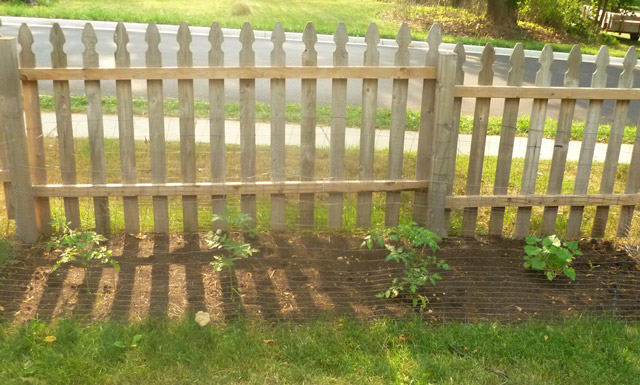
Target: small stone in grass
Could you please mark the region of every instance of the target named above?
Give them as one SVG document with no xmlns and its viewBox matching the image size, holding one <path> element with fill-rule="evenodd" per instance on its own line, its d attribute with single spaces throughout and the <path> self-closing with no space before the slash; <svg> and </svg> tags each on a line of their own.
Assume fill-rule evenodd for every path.
<svg viewBox="0 0 640 385">
<path fill-rule="evenodd" d="M 208 325 L 211 321 L 211 317 L 209 313 L 207 312 L 200 311 L 196 313 L 195 320 L 199 325 L 204 327 L 204 326 Z"/>
</svg>

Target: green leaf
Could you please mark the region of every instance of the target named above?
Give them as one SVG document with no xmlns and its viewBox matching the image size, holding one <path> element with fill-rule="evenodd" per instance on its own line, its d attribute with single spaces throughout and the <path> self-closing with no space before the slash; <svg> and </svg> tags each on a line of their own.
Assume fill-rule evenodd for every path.
<svg viewBox="0 0 640 385">
<path fill-rule="evenodd" d="M 572 280 L 576 280 L 575 279 L 576 274 L 574 269 L 570 267 L 566 267 L 566 265 L 563 269 L 564 274 Z"/>
<path fill-rule="evenodd" d="M 528 254 L 526 255 L 534 256 L 540 254 L 540 253 L 542 250 L 541 248 L 536 246 L 527 245 L 525 246 L 524 247 L 524 251 Z"/>
<path fill-rule="evenodd" d="M 530 264 L 531 262 L 531 267 L 535 269 L 541 270 L 545 268 L 547 264 L 546 263 L 542 258 L 538 257 L 534 257 L 529 260 Z"/>
<path fill-rule="evenodd" d="M 143 336 L 139 334 L 137 335 L 135 335 L 132 340 L 132 346 L 137 346 L 137 345 L 141 340 Z"/>
<path fill-rule="evenodd" d="M 114 346 L 115 346 L 122 349 L 126 348 L 126 346 L 123 341 L 116 341 L 115 343 L 114 341 Z"/>
<path fill-rule="evenodd" d="M 552 272 L 548 272 L 546 273 L 548 280 L 552 281 L 554 277 L 554 276 Z"/>
<path fill-rule="evenodd" d="M 525 240 L 526 243 L 530 245 L 533 245 L 541 241 L 541 239 L 530 235 L 528 235 Z"/>
</svg>

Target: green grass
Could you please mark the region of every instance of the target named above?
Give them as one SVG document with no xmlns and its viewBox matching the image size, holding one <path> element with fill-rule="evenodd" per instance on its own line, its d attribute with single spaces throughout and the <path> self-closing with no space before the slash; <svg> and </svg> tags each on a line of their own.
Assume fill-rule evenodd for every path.
<svg viewBox="0 0 640 385">
<path fill-rule="evenodd" d="M 15 258 L 15 251 L 13 245 L 9 239 L 4 238 L 0 238 L 0 278 L 2 278 L 2 273 L 5 268 L 10 264 L 14 262 Z"/>
<path fill-rule="evenodd" d="M 337 0 L 297 0 L 293 2 L 281 3 L 268 0 L 221 0 L 214 2 L 191 1 L 149 0 L 137 1 L 135 7 L 131 7 L 131 2 L 126 0 L 113 0 L 106 2 L 98 2 L 91 0 L 40 0 L 41 6 L 27 6 L 20 0 L 10 0 L 0 3 L 0 15 L 92 20 L 103 21 L 123 21 L 145 23 L 153 21 L 160 24 L 178 24 L 185 20 L 195 26 L 209 26 L 215 21 L 227 28 L 240 28 L 243 22 L 249 21 L 256 30 L 272 30 L 275 23 L 280 21 L 286 31 L 302 32 L 307 22 L 313 22 L 318 33 L 325 34 L 333 34 L 338 23 L 344 21 L 351 36 L 364 36 L 371 21 L 377 23 L 381 37 L 395 39 L 400 23 L 388 15 L 403 6 L 390 1 L 362 0 L 345 2 Z M 461 42 L 465 44 L 482 45 L 490 42 L 498 47 L 512 47 L 519 41 L 479 37 L 466 37 L 463 33 L 461 36 L 445 35 L 444 42 Z M 617 43 L 616 39 L 608 38 L 612 56 L 623 56 L 631 42 Z M 413 28 L 412 35 L 414 40 L 426 40 L 427 31 L 421 28 Z M 582 52 L 595 55 L 599 48 L 597 44 L 585 42 Z M 526 49 L 541 49 L 545 43 L 534 41 L 521 41 Z M 556 52 L 569 52 L 572 44 L 552 44 Z M 233 9 L 244 8 L 238 4 L 247 5 L 251 14 L 239 14 Z"/>
<path fill-rule="evenodd" d="M 32 383 L 41 384 L 304 384 L 502 384 L 505 379 L 493 371 L 504 373 L 512 384 L 637 384 L 640 373 L 640 323 L 607 319 L 598 320 L 574 318 L 545 323 L 534 322 L 506 325 L 489 323 L 475 324 L 450 323 L 438 325 L 411 320 L 357 322 L 346 319 L 323 319 L 302 324 L 282 323 L 273 326 L 240 320 L 229 324 L 200 327 L 192 319 L 176 322 L 156 320 L 138 324 L 99 323 L 85 326 L 68 320 L 49 325 L 34 320 L 20 327 L 0 324 L 0 383 L 7 385 Z M 119 348 L 114 345 L 118 340 L 128 345 L 135 335 L 142 336 L 136 348 Z M 47 336 L 55 336 L 56 342 L 44 342 Z M 460 357 L 451 347 L 467 354 Z"/>
<path fill-rule="evenodd" d="M 348 127 L 361 127 L 361 107 L 348 105 L 346 118 Z M 301 104 L 290 103 L 286 105 L 286 122 L 299 124 L 301 120 Z M 382 129 L 389 129 L 391 121 L 391 109 L 377 108 L 376 127 Z M 406 116 L 406 129 L 410 131 L 418 131 L 420 122 L 420 112 L 408 110 Z M 327 106 L 318 106 L 317 111 L 317 125 L 329 126 L 331 121 L 331 108 Z M 271 115 L 269 104 L 256 103 L 256 120 L 262 122 L 269 122 Z M 145 117 L 148 113 L 148 105 L 146 99 L 140 98 L 133 98 L 133 114 Z M 164 104 L 165 116 L 179 117 L 179 105 L 177 99 L 165 99 Z M 71 109 L 73 113 L 86 113 L 86 98 L 82 96 L 71 96 Z M 195 102 L 195 117 L 201 119 L 209 119 L 209 105 L 207 101 L 200 100 Z M 225 118 L 231 120 L 240 120 L 240 108 L 238 103 L 225 103 Z M 109 115 L 117 115 L 117 101 L 115 97 L 103 97 L 103 113 Z M 517 120 L 516 135 L 524 137 L 528 135 L 530 123 L 530 117 L 522 116 Z M 473 115 L 462 115 L 460 122 L 460 134 L 471 134 L 473 130 Z M 488 130 L 488 135 L 500 135 L 502 122 L 502 117 L 489 117 Z M 584 133 L 584 121 L 573 121 L 571 135 L 571 140 L 581 140 Z M 54 112 L 54 98 L 50 95 L 40 96 L 41 110 L 45 112 Z M 554 138 L 558 122 L 550 118 L 545 120 L 544 134 L 546 138 Z M 637 126 L 626 126 L 623 138 L 623 143 L 634 144 L 637 130 Z M 599 128 L 598 141 L 604 143 L 608 142 L 611 126 L 603 124 Z"/>
</svg>

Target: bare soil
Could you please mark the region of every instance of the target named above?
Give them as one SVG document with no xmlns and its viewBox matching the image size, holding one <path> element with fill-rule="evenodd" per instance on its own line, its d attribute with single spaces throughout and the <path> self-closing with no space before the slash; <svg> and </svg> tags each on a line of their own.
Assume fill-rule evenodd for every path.
<svg viewBox="0 0 640 385">
<path fill-rule="evenodd" d="M 201 236 L 163 235 L 148 234 L 137 237 L 114 236 L 108 244 L 120 266 L 120 272 L 107 265 L 91 265 L 86 269 L 69 265 L 50 273 L 55 256 L 36 248 L 24 250 L 21 261 L 7 269 L 0 280 L 0 318 L 16 322 L 23 322 L 33 317 L 48 320 L 66 317 L 85 319 L 120 319 L 138 321 L 151 317 L 181 318 L 199 311 L 208 311 L 214 320 L 228 320 L 240 316 L 275 321 L 283 319 L 304 320 L 328 313 L 352 315 L 359 318 L 400 317 L 415 313 L 434 321 L 461 320 L 465 321 L 541 319 L 579 314 L 607 315 L 640 320 L 640 264 L 633 252 L 605 241 L 581 241 L 581 249 L 585 254 L 574 261 L 577 277 L 574 282 L 563 276 L 549 281 L 543 273 L 523 268 L 522 241 L 498 239 L 450 239 L 443 242 L 438 257 L 445 259 L 452 269 L 440 272 L 443 279 L 423 291 L 431 300 L 425 309 L 413 309 L 408 298 L 379 299 L 376 294 L 386 289 L 393 278 L 402 275 L 403 267 L 393 262 L 385 262 L 386 251 L 360 249 L 361 238 L 337 234 L 289 233 L 269 235 L 264 233 L 250 242 L 261 251 L 253 257 L 239 262 L 233 271 L 215 272 L 210 264 L 212 256 Z"/>
</svg>

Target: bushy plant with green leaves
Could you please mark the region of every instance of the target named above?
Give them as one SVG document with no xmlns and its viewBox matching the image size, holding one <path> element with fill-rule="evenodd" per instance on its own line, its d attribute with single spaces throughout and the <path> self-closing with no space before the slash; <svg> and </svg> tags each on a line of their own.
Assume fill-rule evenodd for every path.
<svg viewBox="0 0 640 385">
<path fill-rule="evenodd" d="M 547 277 L 550 281 L 562 273 L 574 281 L 576 274 L 574 269 L 570 266 L 576 255 L 584 254 L 579 250 L 577 241 L 562 242 L 556 235 L 551 235 L 544 238 L 540 238 L 533 236 L 527 236 L 526 241 L 527 245 L 524 246 L 525 255 L 524 267 L 545 271 Z"/>
<path fill-rule="evenodd" d="M 59 254 L 58 259 L 51 270 L 54 271 L 64 264 L 77 264 L 86 268 L 90 262 L 97 261 L 103 264 L 111 264 L 117 271 L 121 270 L 117 261 L 112 259 L 112 251 L 100 243 L 106 241 L 105 237 L 93 231 L 86 231 L 79 229 L 72 229 L 69 227 L 70 223 L 60 221 L 52 224 L 57 230 L 45 247 L 46 251 L 53 251 Z"/>
<path fill-rule="evenodd" d="M 403 296 L 411 299 L 414 307 L 419 306 L 423 309 L 430 301 L 422 288 L 428 284 L 435 285 L 443 277 L 437 272 L 433 272 L 434 268 L 446 270 L 451 270 L 443 259 L 437 259 L 435 254 L 440 248 L 438 244 L 441 240 L 436 234 L 412 222 L 412 223 L 371 233 L 366 236 L 361 246 L 370 249 L 375 247 L 386 248 L 389 252 L 384 261 L 400 263 L 404 266 L 404 277 L 393 279 L 388 289 L 375 295 L 380 298 L 392 298 Z"/>
<path fill-rule="evenodd" d="M 205 240 L 207 244 L 211 249 L 216 251 L 213 256 L 214 259 L 211 264 L 216 272 L 220 272 L 226 269 L 229 273 L 230 284 L 233 291 L 238 291 L 233 287 L 232 274 L 236 261 L 249 258 L 255 253 L 260 251 L 259 249 L 252 247 L 250 243 L 244 242 L 244 240 L 234 240 L 232 235 L 229 231 L 236 229 L 242 229 L 245 235 L 251 239 L 255 238 L 258 233 L 254 220 L 251 216 L 241 213 L 233 216 L 223 215 L 213 215 L 213 222 L 216 223 L 226 224 L 228 231 L 226 232 L 220 229 L 215 231 L 211 231 L 205 235 Z"/>
</svg>

